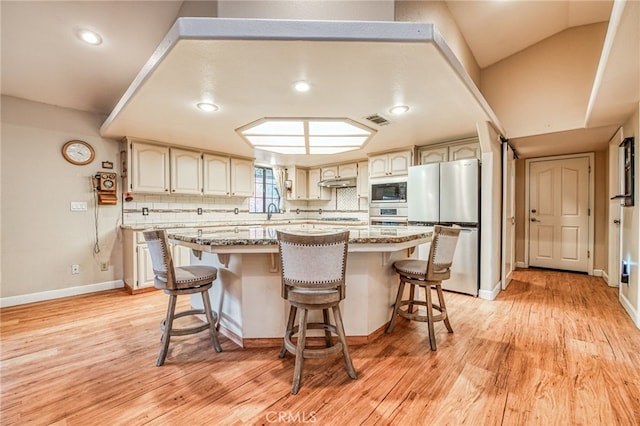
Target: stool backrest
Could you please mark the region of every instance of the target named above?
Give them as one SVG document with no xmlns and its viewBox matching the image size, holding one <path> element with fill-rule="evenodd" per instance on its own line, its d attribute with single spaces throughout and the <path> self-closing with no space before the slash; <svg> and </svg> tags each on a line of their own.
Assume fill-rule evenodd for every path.
<svg viewBox="0 0 640 426">
<path fill-rule="evenodd" d="M 277 231 L 277 237 L 281 262 L 282 290 L 282 296 L 287 300 L 288 288 L 323 289 L 338 289 L 341 299 L 345 298 L 345 276 L 349 231 L 326 235 L 298 235 Z"/>
<path fill-rule="evenodd" d="M 450 270 L 453 260 L 454 254 L 461 228 L 447 227 L 436 224 L 433 231 L 433 237 L 430 248 L 426 275 L 426 279 L 430 281 L 442 281 L 450 278 Z"/>
<path fill-rule="evenodd" d="M 155 277 L 155 287 L 164 288 L 175 290 L 175 275 L 172 257 L 170 248 L 165 230 L 151 230 L 142 232 L 148 247 L 152 263 L 152 267 Z"/>
</svg>

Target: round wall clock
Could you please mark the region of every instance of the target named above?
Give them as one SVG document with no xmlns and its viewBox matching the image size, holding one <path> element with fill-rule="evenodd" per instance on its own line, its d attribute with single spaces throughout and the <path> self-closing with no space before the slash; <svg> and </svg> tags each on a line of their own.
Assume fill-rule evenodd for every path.
<svg viewBox="0 0 640 426">
<path fill-rule="evenodd" d="M 62 156 L 69 162 L 76 165 L 85 165 L 91 163 L 95 156 L 94 148 L 86 142 L 79 140 L 71 140 L 62 146 Z"/>
</svg>

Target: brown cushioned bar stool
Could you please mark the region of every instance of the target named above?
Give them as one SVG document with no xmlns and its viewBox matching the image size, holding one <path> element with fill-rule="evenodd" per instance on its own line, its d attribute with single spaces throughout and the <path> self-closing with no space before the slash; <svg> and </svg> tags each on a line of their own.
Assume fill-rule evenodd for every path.
<svg viewBox="0 0 640 426">
<path fill-rule="evenodd" d="M 448 316 L 441 285 L 442 281 L 450 278 L 450 271 L 459 234 L 462 229 L 440 226 L 434 226 L 433 237 L 430 248 L 428 260 L 406 259 L 394 262 L 393 266 L 400 278 L 400 282 L 392 316 L 385 333 L 392 333 L 398 315 L 410 320 L 428 322 L 430 346 L 433 351 L 437 350 L 434 326 L 434 322 L 443 320 L 449 333 L 453 332 Z M 415 300 L 415 290 L 416 286 L 425 290 L 425 301 Z M 402 300 L 406 283 L 410 283 L 410 289 L 408 299 Z M 414 311 L 414 305 L 424 306 L 426 310 L 426 315 Z M 431 288 L 437 290 L 438 304 L 432 302 Z M 400 307 L 409 305 L 406 310 Z M 440 313 L 434 315 L 434 309 Z"/>
<path fill-rule="evenodd" d="M 292 388 L 291 393 L 296 395 L 299 391 L 303 366 L 305 358 L 320 358 L 338 354 L 342 354 L 348 375 L 353 379 L 357 378 L 348 350 L 339 304 L 345 296 L 345 274 L 349 232 L 323 235 L 299 235 L 289 234 L 278 231 L 277 236 L 281 261 L 282 297 L 290 302 L 290 312 L 280 355 L 283 359 L 287 351 L 296 355 Z M 306 347 L 307 329 L 324 330 L 325 348 L 314 348 Z M 308 322 L 309 310 L 322 310 L 323 322 Z M 335 325 L 330 323 L 328 309 L 332 309 Z M 299 324 L 295 325 L 296 312 L 300 309 Z M 334 345 L 332 337 L 335 333 L 339 340 Z M 294 335 L 298 335 L 296 345 L 291 341 Z"/>
<path fill-rule="evenodd" d="M 218 338 L 216 328 L 217 314 L 212 310 L 208 292 L 217 276 L 217 269 L 211 266 L 197 265 L 174 267 L 168 241 L 164 230 L 152 230 L 143 232 L 151 257 L 153 269 L 155 276 L 154 283 L 155 287 L 163 290 L 169 297 L 169 303 L 165 319 L 161 322 L 160 329 L 162 335 L 161 340 L 162 346 L 156 365 L 160 366 L 164 364 L 168 349 L 171 336 L 194 334 L 208 329 L 216 352 L 222 351 Z M 176 304 L 178 295 L 190 295 L 200 293 L 203 300 L 204 309 L 192 309 L 176 313 Z M 181 328 L 173 328 L 174 319 L 181 317 L 204 314 L 207 321 L 203 324 Z"/>
</svg>

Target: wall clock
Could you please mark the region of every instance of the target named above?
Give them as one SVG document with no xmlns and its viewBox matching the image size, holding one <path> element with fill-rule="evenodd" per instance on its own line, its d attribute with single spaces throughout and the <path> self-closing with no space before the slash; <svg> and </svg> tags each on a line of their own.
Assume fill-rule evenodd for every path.
<svg viewBox="0 0 640 426">
<path fill-rule="evenodd" d="M 62 146 L 62 156 L 69 162 L 76 165 L 85 165 L 91 163 L 95 156 L 94 148 L 86 142 L 79 140 L 71 140 Z"/>
</svg>

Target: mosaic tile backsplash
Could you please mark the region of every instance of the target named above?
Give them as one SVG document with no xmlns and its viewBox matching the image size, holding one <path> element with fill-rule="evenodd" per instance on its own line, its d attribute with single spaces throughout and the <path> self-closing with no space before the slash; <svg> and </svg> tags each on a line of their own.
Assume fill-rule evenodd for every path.
<svg viewBox="0 0 640 426">
<path fill-rule="evenodd" d="M 249 198 L 223 197 L 217 198 L 211 197 L 176 195 L 151 195 L 133 194 L 133 201 L 124 201 L 122 205 L 122 223 L 126 226 L 161 224 L 187 224 L 231 221 L 236 222 L 253 222 L 266 220 L 266 213 L 249 213 Z M 285 201 L 285 211 L 274 215 L 273 219 L 281 220 L 310 219 L 336 217 L 343 217 L 356 218 L 360 220 L 368 220 L 368 199 L 358 199 L 356 188 L 337 188 L 332 191 L 332 199 L 325 201 Z"/>
</svg>

